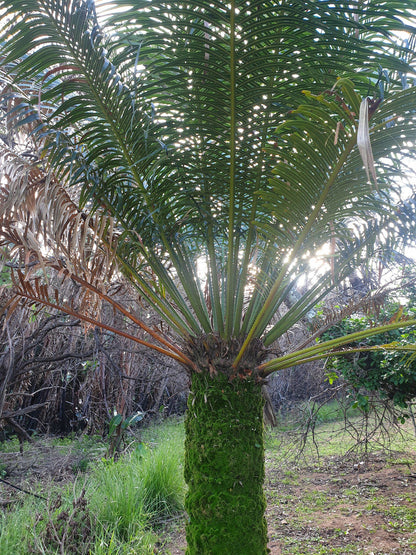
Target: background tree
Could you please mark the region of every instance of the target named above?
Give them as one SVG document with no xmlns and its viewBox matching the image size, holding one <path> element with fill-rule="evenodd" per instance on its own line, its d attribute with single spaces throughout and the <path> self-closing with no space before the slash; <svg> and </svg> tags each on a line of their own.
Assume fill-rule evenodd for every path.
<svg viewBox="0 0 416 555">
<path fill-rule="evenodd" d="M 412 2 L 247 1 L 242 3 L 117 0 L 118 15 L 110 17 L 115 5 L 103 3 L 100 12 L 90 0 L 1 0 L 3 78 L 9 125 L 29 125 L 39 153 L 38 160 L 27 163 L 21 153 L 3 188 L 2 225 L 4 241 L 27 252 L 14 250 L 21 267 L 16 276 L 20 299 L 49 306 L 108 329 L 97 313 L 103 301 L 143 330 L 150 339 L 127 337 L 173 358 L 185 367 L 192 381 L 186 424 L 186 463 L 189 553 L 267 553 L 267 539 L 262 488 L 264 473 L 261 385 L 271 372 L 325 356 L 333 349 L 378 331 L 374 328 L 272 357 L 268 349 L 372 252 L 375 244 L 406 215 L 395 193 L 402 172 L 398 160 L 415 138 L 414 88 L 402 90 L 398 72 L 411 72 L 411 51 L 405 48 L 397 55 L 395 30 L 410 31 Z M 122 271 L 165 324 L 151 328 L 116 302 L 106 286 L 106 272 Z M 308 286 L 282 317 L 275 317 L 317 250 L 329 244 L 329 269 Z M 61 291 L 42 282 L 48 265 L 80 286 L 85 293 L 81 303 L 74 307 Z"/>
</svg>

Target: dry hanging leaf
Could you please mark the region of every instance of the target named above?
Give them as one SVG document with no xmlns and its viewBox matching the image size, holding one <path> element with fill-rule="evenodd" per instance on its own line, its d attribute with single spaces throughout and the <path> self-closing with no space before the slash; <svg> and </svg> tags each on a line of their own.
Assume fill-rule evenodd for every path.
<svg viewBox="0 0 416 555">
<path fill-rule="evenodd" d="M 364 98 L 361 103 L 360 108 L 359 121 L 357 135 L 357 145 L 365 168 L 368 180 L 371 184 L 371 179 L 372 177 L 376 188 L 378 191 L 374 160 L 371 146 L 369 128 L 368 98 Z"/>
</svg>

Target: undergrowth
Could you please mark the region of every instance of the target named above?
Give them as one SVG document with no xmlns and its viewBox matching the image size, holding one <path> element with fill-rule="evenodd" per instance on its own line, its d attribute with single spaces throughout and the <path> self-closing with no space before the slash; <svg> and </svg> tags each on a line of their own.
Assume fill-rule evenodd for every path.
<svg viewBox="0 0 416 555">
<path fill-rule="evenodd" d="M 152 441 L 133 443 L 129 452 L 116 459 L 102 459 L 98 461 L 90 461 L 87 472 L 80 473 L 74 483 L 64 487 L 51 484 L 46 488 L 49 492 L 46 498 L 43 490 L 32 485 L 31 489 L 44 499 L 18 495 L 13 503 L 0 517 L 0 553 L 10 555 L 40 554 L 45 555 L 152 555 L 159 539 L 157 531 L 165 519 L 182 512 L 185 489 L 182 470 L 183 450 L 183 435 L 182 426 L 169 424 L 161 427 L 159 431 L 146 431 L 147 436 L 152 436 Z"/>
</svg>

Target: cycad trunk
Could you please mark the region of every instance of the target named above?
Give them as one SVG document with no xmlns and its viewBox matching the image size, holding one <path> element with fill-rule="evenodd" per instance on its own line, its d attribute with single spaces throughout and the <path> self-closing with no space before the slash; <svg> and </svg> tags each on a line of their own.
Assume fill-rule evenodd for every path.
<svg viewBox="0 0 416 555">
<path fill-rule="evenodd" d="M 189 487 L 186 502 L 189 519 L 187 529 L 188 555 L 263 555 L 267 553 L 267 528 L 264 514 L 266 505 L 263 489 L 264 475 L 263 412 L 264 405 L 260 382 L 253 377 L 253 367 L 264 355 L 263 348 L 256 352 L 254 359 L 244 365 L 245 369 L 235 374 L 230 365 L 233 348 L 221 349 L 220 340 L 208 341 L 211 348 L 215 342 L 215 350 L 207 349 L 208 358 L 196 356 L 201 372 L 193 374 L 186 421 L 185 478 Z"/>
</svg>

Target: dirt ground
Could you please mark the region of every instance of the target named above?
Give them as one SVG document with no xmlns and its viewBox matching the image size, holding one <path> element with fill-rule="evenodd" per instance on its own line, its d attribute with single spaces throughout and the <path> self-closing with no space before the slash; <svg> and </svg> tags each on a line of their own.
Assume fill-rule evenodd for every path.
<svg viewBox="0 0 416 555">
<path fill-rule="evenodd" d="M 416 456 L 408 453 L 404 457 L 387 455 L 371 456 L 365 461 L 338 459 L 332 458 L 316 467 L 286 470 L 272 468 L 267 463 L 266 492 L 268 505 L 267 516 L 269 535 L 269 547 L 271 555 L 349 554 L 376 555 L 416 555 Z M 184 555 L 185 543 L 182 520 L 171 533 L 171 541 L 160 551 L 165 555 Z"/>
<path fill-rule="evenodd" d="M 267 517 L 270 541 L 269 546 L 271 555 L 297 554 L 301 555 L 318 554 L 407 555 L 416 554 L 416 453 L 408 453 L 393 456 L 388 454 L 371 455 L 365 461 L 332 457 L 314 466 L 305 467 L 293 465 L 289 467 L 274 466 L 272 460 L 266 461 L 266 473 Z M 0 453 L 0 469 L 4 468 L 3 478 L 22 489 L 30 490 L 32 481 L 71 481 L 82 463 L 83 454 L 77 451 L 73 452 L 63 446 L 56 447 L 49 442 L 39 442 L 35 447 L 26 449 L 22 455 L 18 452 Z M 166 526 L 166 542 L 160 546 L 157 552 L 164 555 L 182 555 L 185 551 L 184 516 L 180 516 Z M 0 506 L 5 507 L 13 503 L 16 498 L 25 494 L 1 482 L 0 487 Z"/>
<path fill-rule="evenodd" d="M 268 516 L 269 533 L 271 540 L 269 545 L 272 555 L 288 553 L 308 554 L 313 553 L 359 553 L 371 555 L 416 554 L 416 457 L 407 455 L 402 458 L 383 455 L 371 456 L 364 461 L 332 459 L 316 468 L 309 468 L 291 473 L 271 470 L 267 474 Z"/>
</svg>

